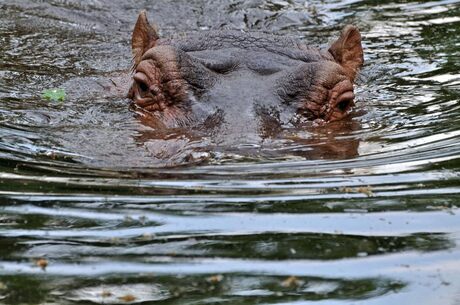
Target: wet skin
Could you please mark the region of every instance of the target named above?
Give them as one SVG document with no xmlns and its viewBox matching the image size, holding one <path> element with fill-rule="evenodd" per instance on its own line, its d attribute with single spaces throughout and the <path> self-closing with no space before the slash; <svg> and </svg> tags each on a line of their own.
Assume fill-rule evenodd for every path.
<svg viewBox="0 0 460 305">
<path fill-rule="evenodd" d="M 192 130 L 211 130 L 235 143 L 244 135 L 264 138 L 274 136 L 281 130 L 288 128 L 297 128 L 309 120 L 322 124 L 346 118 L 354 105 L 354 80 L 364 60 L 360 33 L 356 27 L 349 25 L 343 29 L 338 39 L 327 49 L 321 50 L 294 39 L 268 34 L 225 31 L 209 31 L 168 38 L 159 38 L 157 31 L 147 22 L 146 12 L 140 12 L 132 37 L 132 49 L 134 57 L 134 81 L 129 93 L 136 110 L 143 113 L 143 121 L 157 129 L 186 128 Z"/>
</svg>

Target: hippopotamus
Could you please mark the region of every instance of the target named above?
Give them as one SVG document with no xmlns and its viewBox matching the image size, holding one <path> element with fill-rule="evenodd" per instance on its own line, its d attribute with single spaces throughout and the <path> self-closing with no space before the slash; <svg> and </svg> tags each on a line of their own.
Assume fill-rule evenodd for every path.
<svg viewBox="0 0 460 305">
<path fill-rule="evenodd" d="M 354 106 L 354 82 L 363 63 L 363 52 L 360 32 L 356 26 L 346 24 L 337 39 L 326 48 L 322 49 L 308 45 L 301 40 L 268 33 L 235 31 L 206 31 L 179 34 L 160 39 L 157 29 L 148 22 L 146 11 L 139 14 L 132 36 L 133 70 L 133 82 L 128 95 L 136 112 L 143 113 L 143 121 L 158 129 L 184 128 L 188 130 L 212 130 L 218 134 L 232 137 L 237 140 L 247 133 L 268 134 L 268 136 L 286 128 L 299 128 L 310 121 L 320 125 L 346 118 Z"/>
</svg>

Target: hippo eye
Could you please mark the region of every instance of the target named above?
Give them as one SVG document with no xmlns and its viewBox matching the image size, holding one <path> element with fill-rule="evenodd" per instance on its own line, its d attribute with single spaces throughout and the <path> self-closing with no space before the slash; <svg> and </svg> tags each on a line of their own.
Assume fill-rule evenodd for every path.
<svg viewBox="0 0 460 305">
<path fill-rule="evenodd" d="M 354 96 L 353 92 L 349 92 L 346 92 L 339 97 L 335 105 L 335 109 L 339 110 L 340 112 L 344 112 L 346 111 L 353 105 L 354 101 Z"/>
<path fill-rule="evenodd" d="M 341 111 L 345 111 L 349 106 L 352 101 L 353 100 L 344 100 L 340 102 L 339 102 L 336 107 L 338 109 Z"/>
<path fill-rule="evenodd" d="M 139 88 L 139 93 L 141 93 L 141 95 L 145 95 L 149 90 L 148 79 L 145 74 L 141 72 L 137 72 L 133 77 L 137 85 L 138 90 Z"/>
<path fill-rule="evenodd" d="M 141 91 L 142 92 L 147 92 L 149 88 L 148 88 L 147 84 L 143 83 L 145 82 L 139 82 L 138 80 L 137 84 L 138 83 L 139 88 Z"/>
</svg>

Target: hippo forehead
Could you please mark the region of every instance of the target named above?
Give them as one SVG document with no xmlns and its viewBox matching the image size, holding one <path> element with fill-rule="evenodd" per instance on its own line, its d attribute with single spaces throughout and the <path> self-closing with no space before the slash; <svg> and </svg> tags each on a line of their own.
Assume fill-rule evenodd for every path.
<svg viewBox="0 0 460 305">
<path fill-rule="evenodd" d="M 225 31 L 219 31 L 217 32 L 199 33 L 182 37 L 158 40 L 157 46 L 165 45 L 169 45 L 188 54 L 212 70 L 228 70 L 247 67 L 247 68 L 261 74 L 268 74 L 275 73 L 287 68 L 297 66 L 302 63 L 308 63 L 324 61 L 328 63 L 335 63 L 331 54 L 327 52 L 322 52 L 318 49 L 306 46 L 293 39 L 276 36 L 268 34 Z"/>
</svg>

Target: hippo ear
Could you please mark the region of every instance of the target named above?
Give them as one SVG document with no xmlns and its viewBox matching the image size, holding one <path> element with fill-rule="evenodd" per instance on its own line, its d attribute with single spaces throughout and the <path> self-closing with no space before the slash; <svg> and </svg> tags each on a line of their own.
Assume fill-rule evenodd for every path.
<svg viewBox="0 0 460 305">
<path fill-rule="evenodd" d="M 363 51 L 361 43 L 361 35 L 357 27 L 351 25 L 347 25 L 342 31 L 340 37 L 333 43 L 329 49 L 329 51 L 337 62 L 344 68 L 349 78 L 350 78 L 353 82 L 355 78 L 358 71 L 362 66 L 364 61 L 363 56 Z"/>
<path fill-rule="evenodd" d="M 142 10 L 139 15 L 134 29 L 131 43 L 132 47 L 132 51 L 134 60 L 135 67 L 141 60 L 142 56 L 146 51 L 154 46 L 159 37 L 155 28 L 150 25 L 147 19 L 146 10 Z"/>
</svg>

